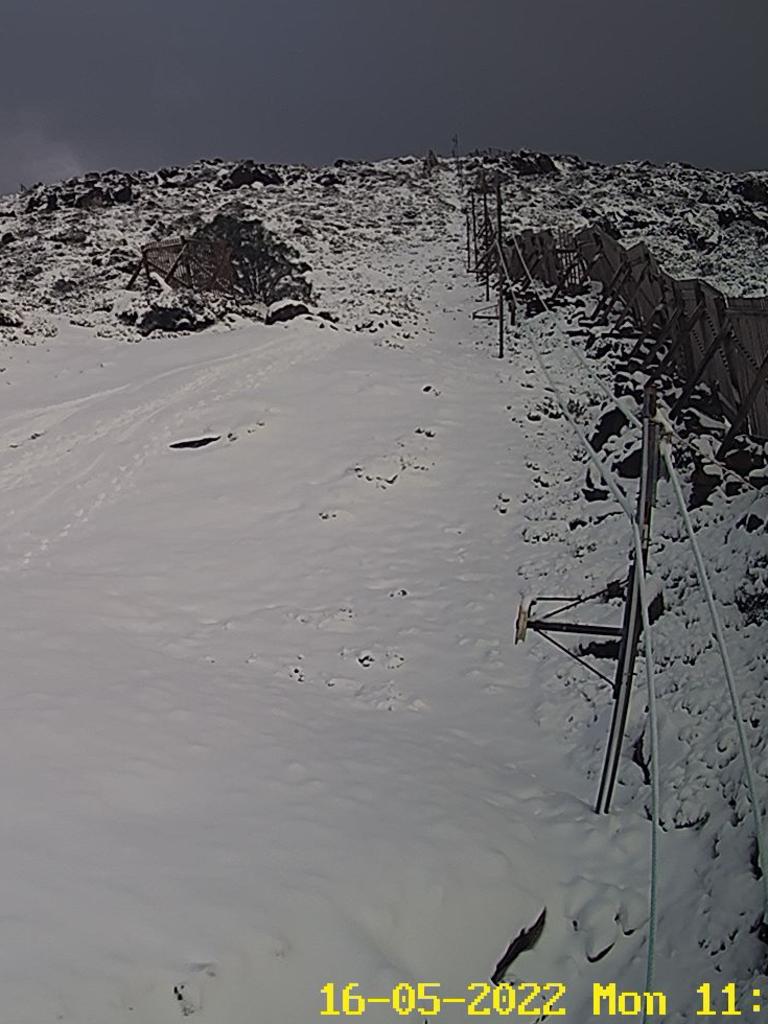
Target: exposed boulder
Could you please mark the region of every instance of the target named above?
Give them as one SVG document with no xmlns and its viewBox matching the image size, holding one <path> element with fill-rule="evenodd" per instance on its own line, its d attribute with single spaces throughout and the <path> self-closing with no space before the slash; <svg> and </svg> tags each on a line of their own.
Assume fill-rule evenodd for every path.
<svg viewBox="0 0 768 1024">
<path fill-rule="evenodd" d="M 284 299 L 270 305 L 265 318 L 265 323 L 269 325 L 281 322 L 286 322 L 299 316 L 308 314 L 310 312 L 308 308 L 305 304 L 289 299 Z"/>
<path fill-rule="evenodd" d="M 233 190 L 256 183 L 267 185 L 283 185 L 283 180 L 280 174 L 273 168 L 258 164 L 251 160 L 247 160 L 238 164 L 221 180 L 220 187 L 224 190 Z"/>
<path fill-rule="evenodd" d="M 768 206 L 768 179 L 751 175 L 734 182 L 732 190 L 742 197 L 750 202 Z"/>
<path fill-rule="evenodd" d="M 0 327 L 8 327 L 13 328 L 23 326 L 23 321 L 21 317 L 17 315 L 14 311 L 7 307 L 0 305 Z"/>
<path fill-rule="evenodd" d="M 135 198 L 133 190 L 130 184 L 126 183 L 112 192 L 112 198 L 115 203 L 132 203 Z"/>
<path fill-rule="evenodd" d="M 557 166 L 551 156 L 547 154 L 534 152 L 526 150 L 521 150 L 516 153 L 510 153 L 504 160 L 505 167 L 521 176 L 532 176 L 559 173 Z"/>
<path fill-rule="evenodd" d="M 93 187 L 82 193 L 75 198 L 73 205 L 79 209 L 91 209 L 98 207 L 109 205 L 107 195 L 101 188 Z"/>
<path fill-rule="evenodd" d="M 71 244 L 82 245 L 87 241 L 88 237 L 87 233 L 84 229 L 76 227 L 71 227 L 52 236 L 55 241 Z"/>
<path fill-rule="evenodd" d="M 134 201 L 133 182 L 131 176 L 112 172 L 108 175 L 93 173 L 55 185 L 37 185 L 30 191 L 25 210 L 29 213 L 51 213 L 61 209 L 76 209 L 89 210 L 108 207 L 121 203 L 129 203 Z"/>
<path fill-rule="evenodd" d="M 199 296 L 188 292 L 179 292 L 172 295 L 165 295 L 151 302 L 149 306 L 141 310 L 132 309 L 118 313 L 118 318 L 124 323 L 134 326 L 143 337 L 155 332 L 167 333 L 194 332 L 203 330 L 215 323 L 218 318 Z"/>
</svg>

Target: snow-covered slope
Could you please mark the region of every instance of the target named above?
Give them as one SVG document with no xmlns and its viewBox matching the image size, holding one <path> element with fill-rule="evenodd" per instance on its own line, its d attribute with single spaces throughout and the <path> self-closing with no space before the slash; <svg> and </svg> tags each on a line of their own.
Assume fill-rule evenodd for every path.
<svg viewBox="0 0 768 1024">
<path fill-rule="evenodd" d="M 353 164 L 322 170 L 300 167 L 272 169 L 275 178 L 230 188 L 235 165 L 204 161 L 186 168 L 148 172 L 95 174 L 56 186 L 42 186 L 0 200 L 0 246 L 0 336 L 19 341 L 57 330 L 56 316 L 64 315 L 104 337 L 140 338 L 136 328 L 124 322 L 124 314 L 141 302 L 138 293 L 126 291 L 143 245 L 185 235 L 224 212 L 246 221 L 256 218 L 299 253 L 309 265 L 319 306 L 329 309 L 349 327 L 392 312 L 418 317 L 418 295 L 396 295 L 399 252 L 412 238 L 439 241 L 446 226 L 446 203 L 422 171 L 421 161 L 408 158 L 371 164 Z M 224 328 L 242 324 L 242 315 L 252 316 L 252 304 L 241 300 L 209 297 L 211 312 Z"/>
<path fill-rule="evenodd" d="M 245 220 L 257 219 L 309 264 L 318 307 L 330 310 L 350 326 L 388 311 L 387 285 L 394 283 L 399 247 L 415 234 L 440 239 L 445 231 L 445 203 L 420 159 L 408 157 L 373 164 L 340 160 L 331 169 L 300 166 L 263 167 L 249 162 L 201 161 L 188 167 L 147 171 L 94 173 L 56 185 L 36 185 L 16 195 L 0 197 L 0 336 L 13 341 L 55 332 L 57 315 L 65 315 L 105 337 L 138 337 L 127 313 L 142 304 L 137 292 L 125 292 L 143 245 L 190 234 L 223 212 Z M 601 222 L 627 242 L 646 239 L 664 268 L 675 276 L 702 276 L 729 295 L 768 295 L 768 180 L 765 173 L 737 174 L 678 165 L 627 164 L 607 167 L 568 156 L 532 159 L 509 153 L 463 159 L 463 169 L 470 177 L 482 166 L 491 177 L 499 168 L 505 181 L 510 226 L 549 227 Z M 258 312 L 242 300 L 209 298 L 209 317 L 230 328 Z M 407 312 L 416 315 L 418 302 Z"/>
<path fill-rule="evenodd" d="M 664 269 L 675 277 L 702 277 L 727 294 L 738 296 L 762 296 L 768 293 L 768 171 L 739 174 L 678 164 L 656 165 L 644 161 L 610 166 L 587 162 L 573 156 L 557 157 L 552 173 L 529 175 L 519 173 L 520 158 L 513 154 L 487 155 L 465 161 L 465 169 L 472 174 L 484 168 L 491 182 L 497 168 L 502 172 L 510 224 L 525 228 L 579 227 L 600 222 L 626 245 L 645 240 Z"/>
<path fill-rule="evenodd" d="M 3 894 L 0 1018 L 1 1024 L 171 1022 L 320 1021 L 323 985 L 357 983 L 363 996 L 386 997 L 398 983 L 440 983 L 442 996 L 471 998 L 469 984 L 486 981 L 511 940 L 548 908 L 542 939 L 514 963 L 507 980 L 563 982 L 569 1017 L 590 1020 L 593 982 L 643 987 L 648 920 L 648 786 L 631 747 L 645 726 L 639 687 L 613 816 L 598 818 L 591 811 L 611 704 L 606 688 L 557 653 L 513 642 L 513 623 L 520 592 L 580 592 L 623 574 L 629 538 L 613 507 L 584 497 L 585 462 L 530 359 L 529 336 L 544 344 L 587 424 L 602 413 L 587 375 L 570 359 L 567 334 L 582 306 L 520 322 L 505 362 L 492 358 L 496 326 L 472 317 L 485 298 L 464 270 L 462 197 L 452 167 L 425 178 L 417 161 L 372 167 L 337 168 L 342 184 L 316 182 L 327 173 L 298 169 L 296 187 L 254 185 L 248 199 L 283 238 L 299 220 L 310 233 L 290 238 L 310 265 L 319 301 L 339 322 L 309 317 L 270 327 L 236 318 L 199 334 L 127 344 L 108 304 L 117 300 L 122 270 L 55 306 L 49 283 L 77 272 L 124 236 L 139 244 L 151 216 L 171 218 L 224 192 L 210 180 L 86 214 L 91 250 L 41 237 L 77 215 L 70 210 L 18 215 L 43 271 L 18 284 L 35 260 L 3 248 L 6 291 L 26 325 L 9 329 L 0 360 L 4 692 L 6 732 L 2 746 Z M 741 779 L 714 654 L 678 523 L 662 493 L 653 558 L 669 611 L 657 622 L 665 773 L 656 987 L 669 994 L 669 1024 L 693 1020 L 699 984 L 757 986 L 764 948 L 753 931 L 760 909 Z M 761 508 L 751 493 L 714 497 L 697 512 L 734 645 L 761 776 L 765 778 L 759 567 L 764 534 L 733 525 Z M 465 1021 L 467 1006 L 447 1003 L 431 1023 Z M 362 1018 L 376 1024 L 398 1017 L 378 1002 Z M 750 619 L 744 568 L 752 571 L 758 617 Z M 617 459 L 633 442 L 623 434 L 606 448 Z"/>
</svg>

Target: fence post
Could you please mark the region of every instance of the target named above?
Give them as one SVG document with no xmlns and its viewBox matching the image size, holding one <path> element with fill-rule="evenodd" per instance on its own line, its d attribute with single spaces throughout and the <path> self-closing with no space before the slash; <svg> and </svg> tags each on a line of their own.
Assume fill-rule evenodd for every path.
<svg viewBox="0 0 768 1024">
<path fill-rule="evenodd" d="M 622 628 L 622 636 L 614 685 L 614 705 L 608 745 L 595 809 L 596 813 L 608 813 L 617 777 L 630 702 L 631 691 L 638 645 L 642 630 L 642 618 L 640 607 L 639 573 L 645 574 L 647 565 L 652 511 L 655 504 L 659 462 L 659 427 L 656 421 L 657 395 L 654 385 L 648 385 L 644 393 L 642 468 L 641 484 L 638 496 L 637 521 L 641 536 L 642 564 L 638 566 L 636 555 L 632 560 L 627 586 L 627 597 Z"/>
<path fill-rule="evenodd" d="M 486 301 L 490 301 L 490 227 L 487 192 L 487 181 L 485 169 L 483 169 L 482 176 L 483 201 L 484 239 L 484 259 L 485 281 Z"/>
<path fill-rule="evenodd" d="M 476 207 L 476 199 L 475 192 L 471 191 L 471 220 L 472 236 L 473 254 L 474 258 L 473 267 L 475 274 L 477 274 L 478 266 L 477 226 Z"/>
<path fill-rule="evenodd" d="M 453 149 L 453 154 L 457 176 L 461 185 L 463 185 L 463 170 L 460 159 L 459 146 L 459 140 L 458 133 L 455 133 L 452 139 Z"/>
<path fill-rule="evenodd" d="M 504 359 L 505 335 L 504 312 L 504 282 L 505 276 L 503 271 L 502 218 L 501 174 L 497 171 L 496 178 L 496 237 L 497 259 L 498 294 L 499 342 L 498 358 Z"/>
</svg>

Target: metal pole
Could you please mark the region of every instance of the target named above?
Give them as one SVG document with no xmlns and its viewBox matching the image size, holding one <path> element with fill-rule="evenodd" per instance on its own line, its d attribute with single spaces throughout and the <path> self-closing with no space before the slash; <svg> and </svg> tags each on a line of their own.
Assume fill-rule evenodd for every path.
<svg viewBox="0 0 768 1024">
<path fill-rule="evenodd" d="M 501 176 L 497 170 L 496 177 L 496 234 L 498 293 L 499 345 L 498 357 L 503 360 L 504 356 L 505 328 L 504 321 L 504 275 L 502 269 L 503 252 L 502 243 L 502 207 Z"/>
<path fill-rule="evenodd" d="M 471 214 L 472 236 L 474 259 L 474 271 L 477 275 L 478 269 L 478 258 L 477 235 L 476 199 L 474 191 L 471 192 Z"/>
<path fill-rule="evenodd" d="M 484 240 L 484 261 L 486 301 L 490 301 L 490 254 L 489 250 L 490 240 L 490 227 L 487 190 L 487 183 L 485 170 L 483 168 L 482 177 L 483 202 Z"/>
<path fill-rule="evenodd" d="M 465 218 L 466 222 L 466 269 L 468 273 L 471 268 L 471 260 L 470 237 L 471 230 L 470 221 L 470 215 L 467 209 Z"/>
<path fill-rule="evenodd" d="M 659 427 L 656 421 L 657 395 L 654 385 L 648 385 L 645 390 L 643 410 L 643 441 L 641 486 L 638 497 L 637 520 L 641 536 L 642 565 L 638 566 L 634 557 L 630 569 L 619 656 L 614 685 L 614 705 L 608 745 L 595 809 L 596 813 L 608 813 L 617 777 L 629 708 L 634 669 L 642 626 L 638 572 L 645 573 L 647 567 L 652 511 L 655 504 L 659 463 Z"/>
</svg>

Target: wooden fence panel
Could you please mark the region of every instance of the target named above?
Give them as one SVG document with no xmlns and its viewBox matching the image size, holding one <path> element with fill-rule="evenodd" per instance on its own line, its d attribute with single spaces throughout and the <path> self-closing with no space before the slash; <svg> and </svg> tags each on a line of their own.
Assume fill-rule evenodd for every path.
<svg viewBox="0 0 768 1024">
<path fill-rule="evenodd" d="M 579 269 L 583 266 L 591 279 L 603 285 L 603 304 L 611 289 L 622 303 L 625 314 L 630 312 L 638 324 L 649 330 L 655 323 L 660 329 L 656 348 L 663 344 L 665 335 L 670 344 L 670 355 L 686 385 L 702 379 L 716 388 L 727 416 L 734 421 L 743 409 L 745 398 L 754 394 L 756 380 L 765 379 L 768 362 L 768 299 L 727 299 L 716 289 L 699 279 L 675 279 L 661 269 L 644 242 L 627 248 L 598 228 L 583 227 L 571 235 L 560 232 L 556 238 L 551 231 L 522 231 L 517 242 L 532 274 L 552 286 L 568 279 L 570 252 L 576 252 Z M 750 433 L 768 439 L 768 381 L 753 401 L 745 422 Z M 525 274 L 515 249 L 512 264 L 520 275 Z"/>
<path fill-rule="evenodd" d="M 768 355 L 768 299 L 730 299 L 726 299 L 726 314 L 737 338 L 736 356 L 733 360 L 734 368 L 741 400 L 746 397 L 753 382 Z M 748 416 L 749 427 L 751 432 L 761 437 L 768 438 L 768 391 L 763 387 L 761 394 L 755 402 Z"/>
</svg>

